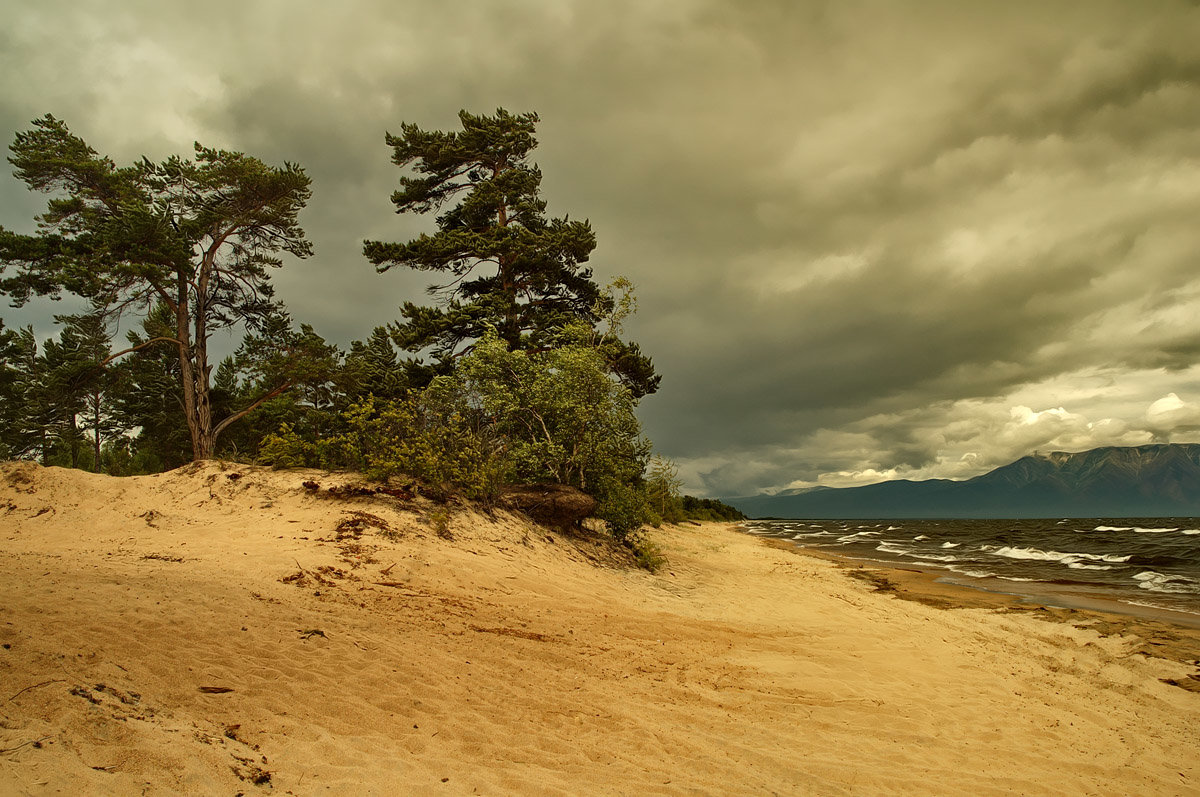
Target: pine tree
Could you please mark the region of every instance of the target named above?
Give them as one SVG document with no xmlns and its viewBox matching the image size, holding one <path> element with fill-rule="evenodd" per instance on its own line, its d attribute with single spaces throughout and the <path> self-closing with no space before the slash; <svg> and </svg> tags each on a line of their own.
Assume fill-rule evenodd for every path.
<svg viewBox="0 0 1200 797">
<path fill-rule="evenodd" d="M 111 354 L 109 333 L 101 315 L 92 313 L 54 317 L 63 327 L 58 339 L 46 341 L 43 353 L 42 386 L 54 409 L 52 428 L 57 434 L 59 445 L 68 458 L 71 467 L 86 467 L 96 471 L 100 467 L 102 442 L 124 431 L 112 414 L 111 373 L 107 366 Z M 82 450 L 84 444 L 90 444 L 90 455 L 85 463 Z"/>
<path fill-rule="evenodd" d="M 155 472 L 182 466 L 192 458 L 191 439 L 185 416 L 178 355 L 171 348 L 164 346 L 143 345 L 148 341 L 170 334 L 174 314 L 168 306 L 160 303 L 142 320 L 140 332 L 130 331 L 127 336 L 132 353 L 114 365 L 112 390 L 115 411 L 123 424 L 140 429 L 132 444 L 132 469 L 136 472 Z"/>
<path fill-rule="evenodd" d="M 429 382 L 433 375 L 411 361 L 400 361 L 386 327 L 376 327 L 367 341 L 352 341 L 339 376 L 340 389 L 344 403 L 352 403 L 370 396 L 386 400 L 402 399 L 413 387 Z"/>
<path fill-rule="evenodd" d="M 32 327 L 15 330 L 6 329 L 0 320 L 0 459 L 16 459 L 41 453 L 38 445 L 40 424 L 36 419 L 35 396 L 31 393 L 36 379 L 37 347 Z"/>
<path fill-rule="evenodd" d="M 406 302 L 401 309 L 404 320 L 390 329 L 398 345 L 412 352 L 429 351 L 444 367 L 467 351 L 492 328 L 510 349 L 536 351 L 555 347 L 562 330 L 574 320 L 593 325 L 609 308 L 586 263 L 597 242 L 588 221 L 546 217 L 547 204 L 539 195 L 542 173 L 530 159 L 538 117 L 536 113 L 513 114 L 499 108 L 494 116 L 479 116 L 460 111 L 461 132 L 426 131 L 411 123 L 402 123 L 400 136 L 386 135 L 396 166 L 410 169 L 391 198 L 399 213 L 429 213 L 455 203 L 436 217 L 437 233 L 421 235 L 407 243 L 364 242 L 364 254 L 380 272 L 399 266 L 443 274 L 445 279 L 429 289 L 440 300 L 437 308 Z M 609 366 L 638 397 L 655 391 L 659 380 L 648 359 L 632 344 L 612 344 Z"/>
<path fill-rule="evenodd" d="M 296 219 L 310 196 L 310 180 L 297 164 L 273 168 L 250 156 L 195 145 L 195 161 L 174 156 L 157 165 L 145 159 L 123 168 L 98 153 L 49 114 L 33 122 L 34 129 L 17 135 L 11 147 L 15 175 L 33 190 L 54 194 L 38 219 L 40 230 L 37 235 L 23 235 L 0 229 L 0 271 L 16 270 L 0 281 L 0 289 L 18 306 L 34 295 L 57 296 L 66 291 L 91 300 L 108 318 L 136 309 L 148 315 L 160 304 L 169 310 L 169 323 L 136 346 L 163 346 L 175 351 L 183 410 L 194 460 L 213 456 L 223 421 L 214 419 L 210 393 L 209 337 L 217 330 L 237 326 L 255 330 L 280 313 L 267 270 L 280 265 L 279 252 L 306 258 L 312 249 Z M 258 400 L 263 401 L 281 386 L 275 385 Z"/>
</svg>

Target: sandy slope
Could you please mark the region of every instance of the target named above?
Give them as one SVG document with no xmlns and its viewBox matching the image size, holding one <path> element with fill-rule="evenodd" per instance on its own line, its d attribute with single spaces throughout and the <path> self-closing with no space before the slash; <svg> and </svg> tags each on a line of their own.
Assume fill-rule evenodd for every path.
<svg viewBox="0 0 1200 797">
<path fill-rule="evenodd" d="M 595 563 L 606 551 L 594 541 L 564 538 L 513 518 L 457 509 L 440 536 L 434 507 L 383 497 L 346 501 L 314 496 L 300 482 L 344 483 L 345 477 L 208 464 L 158 476 L 120 480 L 52 468 L 0 465 L 0 792 L 4 794 L 339 794 L 919 794 L 1200 794 L 1196 747 L 1200 696 L 1160 681 L 1187 677 L 1195 668 L 1135 653 L 1142 641 L 985 609 L 940 609 L 876 593 L 832 564 L 778 550 L 719 525 L 661 530 L 655 536 L 670 558 L 670 572 L 654 575 Z"/>
</svg>

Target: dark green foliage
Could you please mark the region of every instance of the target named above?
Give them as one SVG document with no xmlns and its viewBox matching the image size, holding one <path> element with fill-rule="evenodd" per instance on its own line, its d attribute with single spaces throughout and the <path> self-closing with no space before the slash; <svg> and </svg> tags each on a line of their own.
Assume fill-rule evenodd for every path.
<svg viewBox="0 0 1200 797">
<path fill-rule="evenodd" d="M 418 480 L 442 493 L 456 490 L 472 498 L 488 500 L 496 495 L 507 474 L 501 446 L 467 415 L 426 393 L 417 392 L 402 400 L 377 400 L 370 398 L 349 408 L 344 417 L 346 431 L 318 441 L 307 439 L 287 424 L 265 438 L 260 449 L 259 461 L 278 467 L 319 467 L 335 469 L 344 468 L 360 471 L 369 478 L 383 480 L 399 475 Z"/>
<path fill-rule="evenodd" d="M 338 425 L 335 414 L 341 398 L 336 385 L 342 355 L 336 346 L 329 344 L 308 325 L 303 323 L 297 331 L 286 314 L 277 314 L 255 331 L 245 336 L 237 352 L 218 368 L 217 384 L 228 398 L 227 418 L 215 427 L 218 434 L 253 411 L 258 416 L 252 424 L 242 424 L 240 440 L 231 438 L 223 443 L 223 452 L 229 454 L 237 452 L 253 456 L 263 435 L 286 422 L 305 432 L 313 440 L 334 433 Z"/>
<path fill-rule="evenodd" d="M 435 374 L 433 369 L 421 366 L 410 360 L 401 361 L 393 345 L 390 335 L 385 327 L 376 327 L 367 341 L 354 341 L 346 355 L 338 380 L 341 393 L 349 402 L 355 402 L 371 396 L 387 400 L 403 399 L 411 389 L 426 387 Z"/>
<path fill-rule="evenodd" d="M 109 336 L 100 319 L 95 315 L 57 316 L 63 326 L 59 337 L 39 346 L 31 328 L 8 332 L 0 323 L 0 453 L 3 458 L 35 458 L 46 464 L 95 469 L 99 466 L 101 443 L 121 433 L 123 429 L 113 416 L 111 404 L 112 377 L 104 365 L 109 352 Z"/>
<path fill-rule="evenodd" d="M 164 306 L 170 318 L 139 346 L 164 346 L 176 355 L 183 411 L 195 460 L 212 456 L 224 421 L 214 420 L 209 378 L 208 341 L 214 331 L 239 325 L 256 332 L 280 314 L 267 270 L 280 265 L 279 252 L 305 258 L 312 250 L 296 220 L 310 196 L 309 179 L 298 165 L 273 168 L 252 157 L 195 145 L 195 161 L 173 156 L 158 165 L 145 159 L 123 168 L 99 154 L 50 115 L 34 121 L 32 130 L 18 133 L 11 147 L 15 175 L 33 190 L 50 193 L 46 211 L 38 217 L 39 233 L 31 236 L 0 229 L 0 290 L 19 305 L 36 295 L 56 297 L 67 291 L 90 300 L 100 313 L 111 318 L 133 309 L 148 314 Z"/>
<path fill-rule="evenodd" d="M 745 515 L 735 508 L 716 499 L 698 498 L 684 494 L 681 498 L 681 507 L 685 519 L 697 520 L 724 521 L 728 522 L 747 519 Z"/>
<path fill-rule="evenodd" d="M 48 420 L 42 408 L 39 381 L 38 347 L 31 327 L 14 330 L 5 329 L 0 321 L 0 459 L 11 459 L 41 455 L 45 444 Z"/>
<path fill-rule="evenodd" d="M 436 379 L 429 391 L 448 395 L 448 400 L 474 410 L 506 447 L 506 456 L 517 479 L 526 482 L 550 481 L 575 486 L 594 496 L 600 502 L 599 514 L 618 537 L 647 522 L 646 497 L 639 481 L 650 449 L 634 413 L 636 401 L 627 387 L 611 379 L 600 351 L 582 342 L 537 352 L 509 349 L 499 338 L 489 332 L 459 364 L 453 376 Z"/>
<path fill-rule="evenodd" d="M 58 340 L 48 340 L 43 349 L 42 390 L 55 409 L 55 416 L 51 422 L 58 435 L 58 445 L 66 456 L 64 464 L 94 470 L 100 469 L 102 443 L 121 435 L 126 429 L 113 412 L 113 397 L 114 377 L 108 366 L 111 339 L 102 315 L 92 314 L 55 317 L 63 327 Z"/>
<path fill-rule="evenodd" d="M 581 342 L 539 352 L 513 351 L 489 332 L 450 375 L 437 377 L 423 390 L 411 389 L 403 399 L 365 399 L 342 413 L 343 431 L 317 439 L 288 424 L 263 439 L 259 460 L 279 467 L 308 466 L 357 469 L 378 480 L 402 474 L 441 489 L 455 488 L 469 496 L 490 498 L 504 482 L 553 482 L 578 487 L 598 499 L 598 513 L 615 537 L 624 541 L 651 518 L 642 474 L 650 449 L 634 413 L 635 402 L 629 390 L 610 376 L 601 354 L 593 347 Z"/>
<path fill-rule="evenodd" d="M 633 545 L 637 540 L 639 531 L 643 526 L 654 523 L 654 517 L 643 485 L 636 480 L 626 481 L 619 477 L 601 479 L 591 491 L 598 502 L 597 517 L 601 519 L 615 539 Z"/>
<path fill-rule="evenodd" d="M 20 446 L 18 442 L 18 431 L 23 421 L 23 409 L 22 404 L 23 386 L 17 364 L 21 350 L 18 332 L 6 328 L 0 319 L 0 460 L 14 458 Z"/>
<path fill-rule="evenodd" d="M 492 329 L 510 349 L 538 350 L 556 345 L 556 338 L 567 325 L 580 320 L 592 327 L 610 308 L 585 264 L 597 242 L 588 222 L 545 217 L 547 203 L 539 197 L 541 172 L 528 158 L 537 144 L 534 134 L 538 116 L 532 113 L 514 115 L 500 108 L 493 117 L 460 112 L 461 132 L 424 131 L 414 124 L 403 123 L 400 136 L 386 135 L 396 166 L 410 169 L 391 198 L 399 213 L 428 213 L 458 202 L 436 217 L 438 231 L 404 243 L 364 242 L 364 254 L 381 272 L 397 266 L 444 274 L 446 279 L 429 290 L 442 299 L 436 308 L 407 302 L 400 309 L 405 320 L 391 327 L 392 336 L 401 347 L 412 352 L 428 351 L 444 367 Z M 656 391 L 659 379 L 636 345 L 613 341 L 604 349 L 610 370 L 621 377 L 636 397 Z"/>
<path fill-rule="evenodd" d="M 191 438 L 184 411 L 178 352 L 167 346 L 144 345 L 160 334 L 169 334 L 172 313 L 166 305 L 159 305 L 141 322 L 141 332 L 129 331 L 127 340 L 134 352 L 114 364 L 112 389 L 114 412 L 127 427 L 140 429 L 130 446 L 130 470 L 134 473 L 152 473 L 179 467 L 192 460 Z"/>
</svg>

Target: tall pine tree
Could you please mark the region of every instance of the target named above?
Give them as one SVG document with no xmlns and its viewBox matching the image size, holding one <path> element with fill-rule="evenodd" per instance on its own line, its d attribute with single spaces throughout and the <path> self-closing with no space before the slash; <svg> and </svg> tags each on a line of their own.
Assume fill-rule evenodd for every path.
<svg viewBox="0 0 1200 797">
<path fill-rule="evenodd" d="M 443 280 L 429 289 L 440 300 L 437 306 L 420 306 L 408 301 L 400 308 L 404 320 L 391 328 L 397 344 L 411 352 L 427 351 L 444 365 L 469 351 L 490 327 L 511 350 L 544 350 L 559 345 L 563 330 L 574 320 L 593 326 L 612 309 L 585 264 L 597 243 L 589 222 L 546 217 L 547 204 L 539 195 L 542 172 L 530 160 L 538 114 L 512 114 L 500 108 L 493 117 L 460 112 L 461 132 L 426 131 L 411 123 L 402 123 L 400 135 L 385 137 L 397 166 L 410 169 L 391 198 L 399 214 L 437 212 L 437 231 L 403 243 L 364 241 L 364 255 L 382 272 L 397 266 L 443 274 Z M 615 342 L 609 348 L 609 367 L 638 397 L 655 391 L 659 380 L 650 361 L 633 343 Z"/>
<path fill-rule="evenodd" d="M 214 331 L 239 325 L 256 332 L 279 315 L 268 270 L 281 265 L 280 252 L 306 258 L 312 249 L 296 219 L 310 197 L 310 181 L 302 168 L 290 162 L 279 169 L 240 153 L 195 146 L 195 161 L 173 156 L 158 165 L 145 159 L 123 168 L 98 153 L 50 114 L 33 122 L 33 130 L 17 134 L 11 148 L 15 175 L 34 190 L 52 194 L 35 236 L 0 230 L 0 287 L 18 306 L 34 295 L 58 295 L 65 291 L 89 299 L 110 318 L 135 309 L 149 317 L 157 306 L 167 307 L 170 325 L 157 327 L 159 334 L 136 345 L 173 348 L 178 366 L 182 406 L 194 460 L 213 457 L 219 432 L 233 416 L 214 419 L 208 343 Z M 264 401 L 289 387 L 276 383 L 255 401 Z"/>
</svg>

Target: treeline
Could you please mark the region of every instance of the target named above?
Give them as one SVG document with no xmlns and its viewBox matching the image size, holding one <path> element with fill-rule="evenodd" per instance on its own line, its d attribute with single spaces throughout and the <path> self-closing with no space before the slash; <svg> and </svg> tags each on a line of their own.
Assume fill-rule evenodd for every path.
<svg viewBox="0 0 1200 797">
<path fill-rule="evenodd" d="M 680 500 L 682 512 L 685 519 L 716 521 L 733 521 L 746 519 L 745 515 L 739 510 L 716 499 L 698 498 L 688 495 L 683 495 Z"/>
<path fill-rule="evenodd" d="M 633 410 L 660 382 L 649 357 L 623 335 L 622 323 L 636 308 L 631 284 L 622 279 L 600 287 L 586 264 L 596 240 L 588 222 L 546 216 L 539 168 L 530 161 L 537 116 L 499 110 L 493 117 L 460 113 L 461 131 L 426 131 L 410 123 L 385 139 L 402 174 L 392 199 L 398 213 L 435 214 L 435 231 L 401 243 L 364 241 L 363 254 L 381 273 L 399 266 L 433 274 L 432 305 L 403 304 L 399 317 L 343 350 L 292 319 L 274 295 L 270 276 L 285 254 L 306 258 L 312 251 L 297 218 L 311 196 L 309 178 L 296 163 L 275 168 L 244 154 L 195 146 L 195 157 L 117 166 L 48 114 L 17 135 L 10 149 L 16 178 L 50 197 L 32 236 L 0 229 L 0 290 L 18 307 L 36 296 L 76 296 L 89 311 L 57 317 L 59 335 L 39 344 L 32 328 L 0 329 L 0 458 L 22 458 L 121 475 L 156 472 L 210 457 L 360 470 L 377 479 L 403 473 L 433 487 L 487 499 L 507 483 L 548 481 L 575 486 L 598 498 L 601 516 L 619 539 L 647 523 L 692 518 L 728 519 L 735 510 L 713 501 L 680 496 L 672 464 L 652 456 Z M 211 336 L 226 329 L 242 337 L 234 353 L 213 364 L 210 353 Z M 121 342 L 113 330 L 132 324 Z"/>
<path fill-rule="evenodd" d="M 716 499 L 704 499 L 679 493 L 682 483 L 678 475 L 678 466 L 671 460 L 654 455 L 648 464 L 644 479 L 651 512 L 656 522 L 677 523 L 690 520 L 701 521 L 732 521 L 745 519 L 745 515 L 738 510 Z"/>
</svg>

